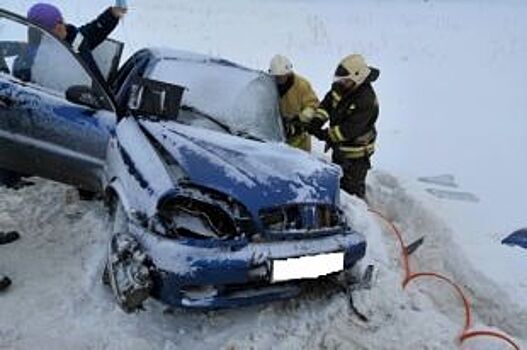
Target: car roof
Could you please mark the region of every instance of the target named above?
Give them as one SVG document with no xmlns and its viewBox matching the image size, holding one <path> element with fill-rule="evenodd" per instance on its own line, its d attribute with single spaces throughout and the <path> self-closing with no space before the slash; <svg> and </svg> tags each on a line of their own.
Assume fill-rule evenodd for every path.
<svg viewBox="0 0 527 350">
<path fill-rule="evenodd" d="M 205 54 L 182 50 L 174 49 L 163 47 L 155 47 L 151 48 L 148 48 L 154 60 L 177 60 L 200 63 L 214 64 L 236 68 L 249 72 L 252 72 L 259 75 L 265 72 L 253 69 L 252 69 L 226 59 Z"/>
</svg>

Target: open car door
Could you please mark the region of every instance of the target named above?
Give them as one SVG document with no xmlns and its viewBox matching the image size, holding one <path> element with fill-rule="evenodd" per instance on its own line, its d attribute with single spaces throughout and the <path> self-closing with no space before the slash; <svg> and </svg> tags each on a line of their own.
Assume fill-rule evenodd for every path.
<svg viewBox="0 0 527 350">
<path fill-rule="evenodd" d="M 0 9 L 0 93 L 0 168 L 11 170 L 27 175 L 38 176 L 70 184 L 89 190 L 99 190 L 109 138 L 115 128 L 116 120 L 116 111 L 112 96 L 105 84 L 98 81 L 68 46 L 50 34 L 19 16 Z M 100 53 L 98 61 L 111 63 L 105 71 L 111 75 L 115 67 L 115 56 L 106 56 Z"/>
<path fill-rule="evenodd" d="M 111 39 L 107 39 L 92 51 L 92 55 L 98 67 L 106 81 L 108 82 L 113 80 L 117 74 L 124 47 L 124 43 Z"/>
</svg>

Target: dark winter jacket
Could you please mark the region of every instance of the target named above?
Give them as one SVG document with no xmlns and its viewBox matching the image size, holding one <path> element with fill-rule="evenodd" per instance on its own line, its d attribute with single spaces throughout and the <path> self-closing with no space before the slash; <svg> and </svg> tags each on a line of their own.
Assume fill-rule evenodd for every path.
<svg viewBox="0 0 527 350">
<path fill-rule="evenodd" d="M 113 14 L 110 7 L 95 20 L 79 28 L 72 25 L 67 25 L 67 35 L 65 42 L 72 46 L 73 50 L 77 52 L 92 72 L 100 81 L 104 81 L 103 76 L 98 67 L 92 55 L 92 51 L 105 40 L 118 24 L 119 20 Z M 13 69 L 13 74 L 23 81 L 31 81 L 31 69 L 40 44 L 40 32 L 34 30 L 30 28 L 28 34 L 28 45 L 24 53 L 18 57 L 15 61 Z"/>
<path fill-rule="evenodd" d="M 72 25 L 67 25 L 67 36 L 65 41 L 73 47 L 74 51 L 79 53 L 80 56 L 90 69 L 98 78 L 101 81 L 105 81 L 92 55 L 92 51 L 103 42 L 107 39 L 111 32 L 115 29 L 119 22 L 119 19 L 113 15 L 111 8 L 109 8 L 104 12 L 95 20 L 79 28 Z"/>
<path fill-rule="evenodd" d="M 376 69 L 372 69 L 371 73 L 364 83 L 360 85 L 357 89 L 349 92 L 341 92 L 337 84 L 335 84 L 322 101 L 320 107 L 326 111 L 329 116 L 330 125 L 329 132 L 330 141 L 333 145 L 334 154 L 348 158 L 359 158 L 371 155 L 374 149 L 374 142 L 376 138 L 376 132 L 375 125 L 379 112 L 379 108 L 377 98 L 371 83 L 377 79 L 380 72 Z"/>
</svg>

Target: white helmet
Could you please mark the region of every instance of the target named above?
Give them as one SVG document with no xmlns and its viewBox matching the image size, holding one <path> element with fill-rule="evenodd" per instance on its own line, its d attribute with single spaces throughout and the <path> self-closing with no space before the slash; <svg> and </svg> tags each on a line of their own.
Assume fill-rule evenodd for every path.
<svg viewBox="0 0 527 350">
<path fill-rule="evenodd" d="M 338 81 L 344 79 L 350 79 L 358 85 L 362 84 L 370 74 L 371 70 L 366 63 L 363 57 L 359 54 L 353 54 L 344 58 L 340 63 L 335 73 L 334 81 Z"/>
<path fill-rule="evenodd" d="M 275 55 L 271 60 L 269 70 L 269 74 L 275 76 L 280 76 L 289 74 L 293 72 L 293 66 L 290 60 L 286 57 L 282 55 Z"/>
</svg>

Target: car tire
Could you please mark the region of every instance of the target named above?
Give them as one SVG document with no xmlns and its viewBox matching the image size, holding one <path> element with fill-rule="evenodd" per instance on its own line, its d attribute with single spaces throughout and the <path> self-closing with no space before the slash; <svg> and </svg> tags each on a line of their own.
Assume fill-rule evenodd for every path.
<svg viewBox="0 0 527 350">
<path fill-rule="evenodd" d="M 119 199 L 114 196 L 109 196 L 105 201 L 106 206 L 108 211 L 106 223 L 106 229 L 109 234 L 108 237 L 110 239 L 118 232 L 124 228 L 122 217 L 117 222 L 116 214 L 121 215 L 124 213 L 124 209 Z M 109 260 L 109 252 L 107 252 L 104 265 L 103 271 L 101 277 L 102 283 L 107 286 L 111 286 L 108 266 Z"/>
<path fill-rule="evenodd" d="M 111 286 L 110 281 L 110 279 L 108 269 L 108 262 L 105 262 L 103 272 L 101 278 L 103 284 L 107 286 Z"/>
<path fill-rule="evenodd" d="M 102 276 L 102 280 L 103 284 L 108 285 L 112 291 L 114 299 L 121 309 L 127 313 L 131 313 L 142 309 L 142 304 L 150 295 L 152 283 L 148 268 L 142 262 L 130 257 L 135 255 L 136 250 L 140 248 L 134 238 L 127 233 L 127 219 L 125 210 L 122 204 L 117 200 L 109 206 L 110 212 L 109 211 L 108 227 L 110 234 L 108 249 L 104 270 Z M 130 250 L 124 244 L 118 243 L 121 239 L 132 244 Z M 116 247 L 125 247 L 122 252 Z"/>
</svg>

